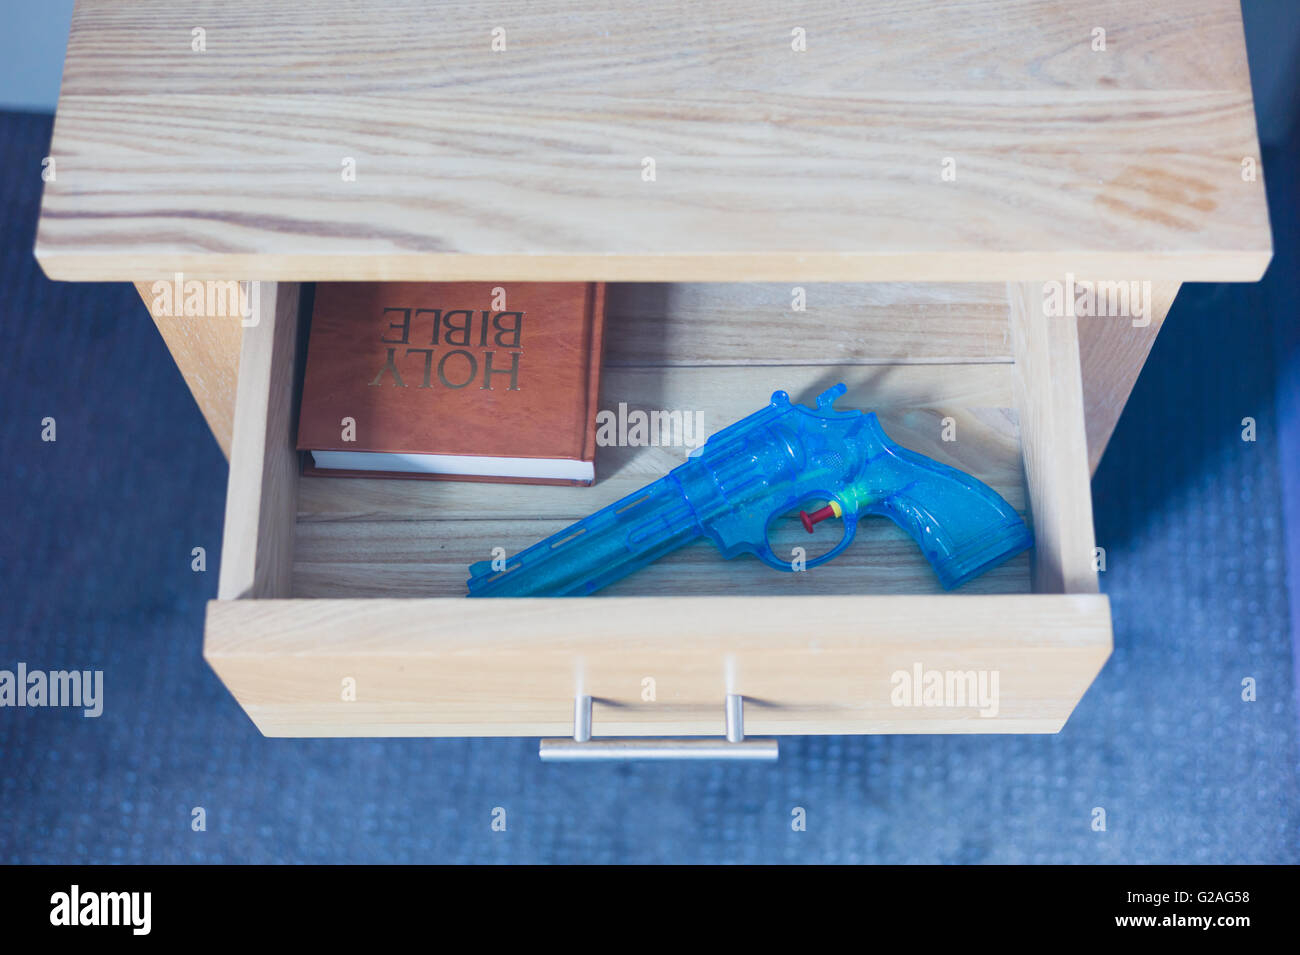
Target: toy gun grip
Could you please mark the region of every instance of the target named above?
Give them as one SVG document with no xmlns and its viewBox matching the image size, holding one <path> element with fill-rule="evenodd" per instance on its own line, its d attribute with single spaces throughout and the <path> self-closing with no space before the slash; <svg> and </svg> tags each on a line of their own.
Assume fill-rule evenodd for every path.
<svg viewBox="0 0 1300 955">
<path fill-rule="evenodd" d="M 885 452 L 868 465 L 870 483 L 876 491 L 869 503 L 860 512 L 889 517 L 915 540 L 946 590 L 955 588 L 1032 545 L 1032 534 L 1013 507 L 987 485 L 970 475 L 898 445 L 878 430 Z"/>
</svg>

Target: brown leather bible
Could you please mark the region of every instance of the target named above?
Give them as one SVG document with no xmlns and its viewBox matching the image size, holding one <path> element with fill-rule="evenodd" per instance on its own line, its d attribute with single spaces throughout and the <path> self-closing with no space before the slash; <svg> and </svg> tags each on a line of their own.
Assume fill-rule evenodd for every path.
<svg viewBox="0 0 1300 955">
<path fill-rule="evenodd" d="M 321 283 L 316 285 L 299 419 L 298 448 L 309 453 L 304 473 L 333 476 L 373 476 L 536 483 L 589 484 L 594 480 L 595 433 L 604 313 L 604 283 Z"/>
</svg>

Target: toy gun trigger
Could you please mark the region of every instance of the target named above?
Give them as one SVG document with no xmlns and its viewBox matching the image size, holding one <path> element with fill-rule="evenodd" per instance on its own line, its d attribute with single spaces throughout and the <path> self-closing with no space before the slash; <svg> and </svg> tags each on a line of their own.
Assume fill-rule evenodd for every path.
<svg viewBox="0 0 1300 955">
<path fill-rule="evenodd" d="M 856 515 L 844 509 L 836 499 L 830 497 L 830 504 L 810 515 L 801 510 L 799 516 L 805 528 L 810 534 L 814 532 L 813 525 L 830 517 L 839 517 L 843 519 L 843 535 L 835 547 L 825 553 L 804 562 L 803 569 L 810 569 L 826 563 L 838 556 L 851 544 L 856 534 L 857 520 Z M 794 561 L 783 561 L 776 557 L 765 535 L 761 547 L 755 550 L 755 554 L 766 563 L 775 569 L 789 572 L 794 570 Z M 772 514 L 768 522 L 778 517 L 787 511 L 783 509 Z"/>
<path fill-rule="evenodd" d="M 827 505 L 810 514 L 800 509 L 799 517 L 806 531 L 810 534 L 815 533 L 815 525 L 832 517 L 841 518 L 843 522 L 843 534 L 836 546 L 826 553 L 806 562 L 805 567 L 812 568 L 828 562 L 836 557 L 851 544 L 855 536 L 858 521 L 856 513 L 843 507 L 840 501 L 834 497 L 830 497 Z M 839 390 L 835 397 L 843 393 L 844 385 L 838 385 L 826 394 Z M 834 396 L 826 401 L 828 407 Z M 819 397 L 819 408 L 823 402 Z"/>
</svg>

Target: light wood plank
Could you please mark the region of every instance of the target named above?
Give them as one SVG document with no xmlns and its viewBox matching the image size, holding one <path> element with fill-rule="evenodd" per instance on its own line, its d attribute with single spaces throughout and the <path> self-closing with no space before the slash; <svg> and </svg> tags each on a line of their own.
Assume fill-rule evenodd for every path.
<svg viewBox="0 0 1300 955">
<path fill-rule="evenodd" d="M 395 95 L 416 88 L 494 90 L 523 95 L 569 83 L 598 90 L 603 82 L 687 94 L 708 86 L 740 90 L 787 90 L 802 97 L 863 89 L 871 79 L 890 79 L 882 88 L 925 92 L 949 68 L 970 89 L 1038 90 L 1251 89 L 1239 6 L 1212 0 L 1157 1 L 1135 9 L 1124 0 L 1093 0 L 1085 7 L 1056 0 L 990 0 L 958 6 L 901 0 L 870 8 L 850 0 L 825 0 L 796 7 L 768 2 L 719 3 L 703 9 L 681 2 L 600 3 L 595 0 L 571 0 L 562 7 L 523 5 L 507 0 L 449 3 L 444 0 L 361 0 L 352 4 L 316 0 L 312 19 L 303 18 L 301 7 L 278 0 L 225 0 L 216 11 L 191 2 L 136 1 L 131 4 L 78 0 L 64 85 L 113 97 L 153 93 L 164 78 L 174 94 L 208 93 L 236 64 L 249 92 L 319 93 L 322 76 L 335 79 L 346 92 L 357 88 Z M 191 32 L 201 11 L 211 41 L 206 57 L 191 56 Z M 812 57 L 789 56 L 792 24 L 804 24 Z M 490 50 L 490 25 L 507 27 L 508 56 Z M 1109 56 L 1093 56 L 1091 31 L 1100 24 L 1107 28 Z M 570 54 L 559 76 L 543 77 L 539 71 L 556 66 L 561 51 Z M 349 75 L 332 74 L 345 56 Z M 583 46 L 602 29 L 600 47 Z M 316 58 L 300 60 L 306 47 Z"/>
<path fill-rule="evenodd" d="M 1078 321 L 1079 350 L 1090 473 L 1095 473 L 1136 381 L 1178 292 L 1179 282 L 1152 283 L 1150 314 L 1136 321 L 1130 317 L 1085 317 Z"/>
<path fill-rule="evenodd" d="M 229 459 L 231 451 L 235 405 L 244 317 L 229 315 L 173 316 L 156 307 L 156 296 L 150 283 L 140 282 L 136 287 L 222 452 Z"/>
<path fill-rule="evenodd" d="M 866 284 L 680 283 L 616 283 L 607 287 L 607 325 L 605 366 L 859 364 L 1011 362 L 1011 351 L 1006 315 L 1006 292 L 1003 284 L 872 283 Z M 796 290 L 801 293 L 803 310 L 795 311 Z"/>
<path fill-rule="evenodd" d="M 260 287 L 259 323 L 244 332 L 227 497 L 218 595 L 221 600 L 285 597 L 290 590 L 299 462 L 294 440 L 297 386 L 295 370 L 299 312 L 299 286 L 291 283 L 264 283 Z"/>
<path fill-rule="evenodd" d="M 1263 183 L 1242 181 L 1241 160 L 1259 155 L 1238 0 L 1101 0 L 1083 7 L 1068 0 L 989 0 L 955 9 L 924 0 L 865 5 L 847 0 L 794 9 L 780 0 L 737 0 L 687 7 L 674 0 L 551 4 L 318 0 L 307 17 L 290 0 L 236 0 L 216 7 L 164 0 L 78 0 L 53 142 L 59 177 L 46 185 L 36 256 L 52 278 L 142 280 L 179 271 L 217 278 L 298 280 L 923 281 L 1030 281 L 1067 271 L 1105 275 L 1134 271 L 1152 279 L 1255 280 L 1272 257 Z M 206 29 L 206 52 L 191 50 L 193 28 Z M 493 28 L 504 28 L 508 48 L 492 51 Z M 806 52 L 791 49 L 794 29 L 806 30 Z M 1107 29 L 1107 50 L 1092 50 L 1098 26 Z M 655 160 L 654 181 L 643 180 L 644 158 Z M 941 176 L 951 157 L 957 178 Z"/>
<path fill-rule="evenodd" d="M 1099 588 L 1093 564 L 1094 538 L 1076 318 L 1045 315 L 1042 287 L 1036 283 L 1009 285 L 1013 347 L 1016 358 L 1015 388 L 1029 501 L 1036 517 L 1033 568 L 1034 590 L 1040 593 L 1097 593 Z"/>
<path fill-rule="evenodd" d="M 758 598 L 459 600 L 338 600 L 210 601 L 204 655 L 265 735 L 273 736 L 559 736 L 572 731 L 572 699 L 579 691 L 596 697 L 595 730 L 598 735 L 721 734 L 724 694 L 746 696 L 746 730 L 752 735 L 826 733 L 935 733 L 1057 732 L 1111 651 L 1109 603 L 1103 595 L 1029 596 Z M 997 715 L 983 718 L 975 707 L 895 706 L 895 674 L 920 665 L 926 670 L 998 673 Z M 343 701 L 343 680 L 355 680 L 356 700 Z M 655 701 L 643 700 L 646 677 L 654 681 Z"/>
</svg>

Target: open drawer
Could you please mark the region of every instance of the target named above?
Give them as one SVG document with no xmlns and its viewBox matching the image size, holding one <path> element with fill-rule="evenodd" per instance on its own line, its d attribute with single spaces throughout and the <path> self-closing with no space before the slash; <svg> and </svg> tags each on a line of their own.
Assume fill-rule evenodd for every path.
<svg viewBox="0 0 1300 955">
<path fill-rule="evenodd" d="M 849 386 L 838 407 L 877 411 L 887 433 L 902 445 L 976 475 L 1008 499 L 1034 528 L 1036 547 L 952 593 L 943 593 L 916 545 L 887 519 L 863 522 L 854 545 L 835 561 L 804 573 L 781 574 L 746 556 L 725 562 L 708 543 L 693 544 L 590 598 L 464 600 L 467 566 L 501 546 L 511 554 L 660 476 L 685 457 L 687 447 L 601 447 L 593 488 L 301 477 L 294 445 L 304 322 L 297 284 L 262 284 L 259 322 L 243 335 L 219 594 L 208 606 L 204 655 L 261 731 L 270 736 L 547 736 L 572 732 L 575 696 L 594 696 L 602 735 L 721 734 L 724 696 L 737 693 L 747 700 L 746 729 L 759 734 L 1059 731 L 1112 649 L 1108 600 L 1097 592 L 1076 319 L 1045 317 L 1038 285 L 810 285 L 807 311 L 792 311 L 788 285 L 610 285 L 601 408 L 701 412 L 706 434 L 762 406 L 778 388 L 806 404 L 836 380 Z"/>
</svg>

